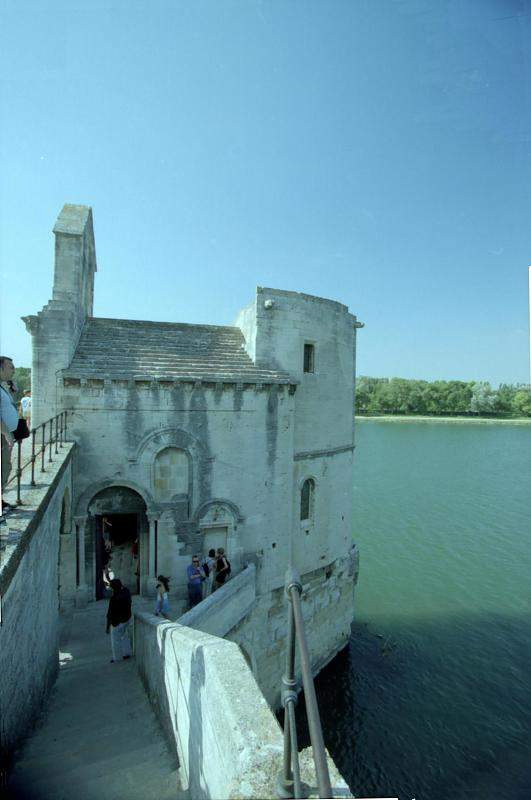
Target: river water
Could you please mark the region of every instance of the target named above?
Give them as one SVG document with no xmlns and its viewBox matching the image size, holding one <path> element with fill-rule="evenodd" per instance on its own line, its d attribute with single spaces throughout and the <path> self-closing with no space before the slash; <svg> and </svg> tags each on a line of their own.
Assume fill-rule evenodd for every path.
<svg viewBox="0 0 531 800">
<path fill-rule="evenodd" d="M 327 746 L 357 797 L 398 797 L 402 800 L 531 800 L 531 426 L 501 424 L 361 421 L 357 425 L 354 538 L 360 549 L 360 576 L 356 592 L 354 629 L 350 645 L 318 676 L 317 688 Z"/>
</svg>

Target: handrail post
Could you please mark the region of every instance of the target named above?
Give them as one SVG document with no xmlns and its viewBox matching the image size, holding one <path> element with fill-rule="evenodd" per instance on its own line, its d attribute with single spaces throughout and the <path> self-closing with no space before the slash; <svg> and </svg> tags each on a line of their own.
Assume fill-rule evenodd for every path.
<svg viewBox="0 0 531 800">
<path fill-rule="evenodd" d="M 304 691 L 308 723 L 314 759 L 319 794 L 319 798 L 333 798 L 325 748 L 312 673 L 311 664 L 305 632 L 300 600 L 301 586 L 294 583 L 287 589 L 292 602 L 299 651 L 302 679 Z"/>
<path fill-rule="evenodd" d="M 282 679 L 281 699 L 284 710 L 284 741 L 282 773 L 279 777 L 278 786 L 278 797 L 283 798 L 295 798 L 294 790 L 292 750 L 292 735 L 288 706 L 294 694 L 296 702 L 296 682 L 294 676 L 295 646 L 295 630 L 293 614 L 291 603 L 289 603 L 288 612 L 287 644 L 286 653 L 286 669 Z"/>
<path fill-rule="evenodd" d="M 48 463 L 52 463 L 52 455 L 53 433 L 53 419 L 50 419 L 49 423 L 50 425 L 49 435 L 49 439 L 48 443 L 49 447 L 48 455 L 49 455 L 48 459 Z"/>
<path fill-rule="evenodd" d="M 22 470 L 21 465 L 21 450 L 22 440 L 18 440 L 16 444 L 17 444 L 17 468 L 16 472 L 17 490 L 16 504 L 20 505 L 22 504 L 20 492 L 20 487 Z"/>
<path fill-rule="evenodd" d="M 64 413 L 64 440 L 66 443 L 67 439 L 67 424 L 68 410 L 65 410 Z"/>
<path fill-rule="evenodd" d="M 62 449 L 64 441 L 63 428 L 64 415 L 64 411 L 62 411 L 60 415 L 60 446 Z"/>
<path fill-rule="evenodd" d="M 56 415 L 55 420 L 55 454 L 58 454 L 58 444 L 59 434 L 58 430 L 59 422 L 59 415 Z"/>
<path fill-rule="evenodd" d="M 286 656 L 286 666 L 282 681 L 281 703 L 284 709 L 284 736 L 283 767 L 278 782 L 278 797 L 283 798 L 301 798 L 302 794 L 295 715 L 295 706 L 297 702 L 297 682 L 295 676 L 295 660 L 296 628 L 289 588 L 294 585 L 299 585 L 298 576 L 294 570 L 288 570 L 286 577 L 286 594 L 288 601 L 288 614 Z"/>
<path fill-rule="evenodd" d="M 32 429 L 31 433 L 32 439 L 32 445 L 31 468 L 31 486 L 36 486 L 35 477 L 35 464 L 36 458 L 35 451 L 36 429 Z"/>
<path fill-rule="evenodd" d="M 42 423 L 41 428 L 42 426 L 42 436 L 41 457 L 41 472 L 44 473 L 45 471 L 45 423 Z"/>
</svg>

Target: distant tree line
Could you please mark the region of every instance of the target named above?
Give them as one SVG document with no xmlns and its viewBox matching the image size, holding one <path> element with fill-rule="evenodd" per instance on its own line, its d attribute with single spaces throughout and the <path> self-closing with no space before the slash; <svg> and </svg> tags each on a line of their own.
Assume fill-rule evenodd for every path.
<svg viewBox="0 0 531 800">
<path fill-rule="evenodd" d="M 474 416 L 520 417 L 531 416 L 531 389 L 524 385 L 501 384 L 496 390 L 488 382 L 438 381 L 432 382 L 399 378 L 377 378 L 362 376 L 357 379 L 356 388 L 356 412 L 363 414 L 390 414 Z"/>
<path fill-rule="evenodd" d="M 17 387 L 16 400 L 19 401 L 26 390 L 31 390 L 31 369 L 27 367 L 16 367 L 14 373 L 13 380 Z"/>
<path fill-rule="evenodd" d="M 432 382 L 399 378 L 377 378 L 361 376 L 356 381 L 356 412 L 363 414 L 385 414 L 489 416 L 518 417 L 531 417 L 531 390 L 525 385 L 501 384 L 496 390 L 487 382 L 439 381 Z M 21 398 L 24 392 L 31 388 L 31 368 L 19 367 L 15 371 L 14 380 L 18 387 L 17 400 Z"/>
</svg>

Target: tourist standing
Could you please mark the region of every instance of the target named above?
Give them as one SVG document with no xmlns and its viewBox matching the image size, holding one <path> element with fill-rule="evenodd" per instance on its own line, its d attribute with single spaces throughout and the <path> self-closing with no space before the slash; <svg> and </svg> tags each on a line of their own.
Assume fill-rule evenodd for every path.
<svg viewBox="0 0 531 800">
<path fill-rule="evenodd" d="M 131 619 L 131 596 L 129 591 L 118 578 L 114 578 L 109 582 L 113 593 L 109 601 L 106 632 L 111 634 L 111 640 L 112 656 L 111 663 L 127 659 L 131 657 L 131 645 L 128 633 Z"/>
<path fill-rule="evenodd" d="M 162 575 L 157 576 L 158 581 L 157 586 L 157 596 L 155 614 L 167 617 L 169 613 L 169 578 Z"/>
<path fill-rule="evenodd" d="M 12 359 L 8 357 L 0 357 L 0 413 L 1 435 L 1 486 L 2 494 L 8 480 L 11 469 L 11 453 L 14 440 L 13 433 L 17 430 L 19 418 L 14 396 L 16 390 L 12 380 L 15 369 Z M 11 508 L 11 504 L 5 502 L 1 504 L 6 508 Z"/>
<path fill-rule="evenodd" d="M 205 579 L 203 583 L 203 599 L 209 596 L 212 592 L 214 578 L 214 574 L 216 562 L 216 554 L 214 549 L 210 549 L 207 556 L 204 558 L 202 566 L 205 575 Z"/>
<path fill-rule="evenodd" d="M 202 583 L 205 579 L 204 572 L 200 566 L 199 556 L 193 555 L 192 562 L 187 568 L 188 588 L 189 604 L 191 609 L 202 600 Z"/>
<path fill-rule="evenodd" d="M 213 591 L 215 591 L 223 585 L 230 576 L 231 568 L 230 563 L 224 553 L 224 548 L 218 548 L 216 555 L 216 573 Z"/>
</svg>

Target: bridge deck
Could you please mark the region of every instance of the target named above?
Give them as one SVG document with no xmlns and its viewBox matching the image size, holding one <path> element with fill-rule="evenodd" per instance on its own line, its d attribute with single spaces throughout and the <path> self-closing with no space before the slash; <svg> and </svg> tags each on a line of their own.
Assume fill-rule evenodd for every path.
<svg viewBox="0 0 531 800">
<path fill-rule="evenodd" d="M 90 604 L 86 610 L 77 611 L 64 627 L 60 645 L 61 655 L 60 673 L 43 717 L 21 751 L 9 783 L 8 800 L 69 800 L 73 797 L 84 800 L 178 800 L 186 795 L 180 790 L 176 759 L 167 746 L 163 733 L 151 708 L 136 669 L 133 659 L 112 665 L 109 635 L 105 634 L 106 601 Z"/>
</svg>

